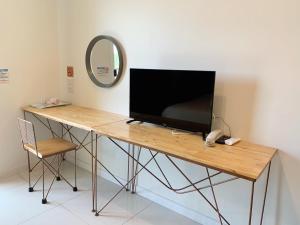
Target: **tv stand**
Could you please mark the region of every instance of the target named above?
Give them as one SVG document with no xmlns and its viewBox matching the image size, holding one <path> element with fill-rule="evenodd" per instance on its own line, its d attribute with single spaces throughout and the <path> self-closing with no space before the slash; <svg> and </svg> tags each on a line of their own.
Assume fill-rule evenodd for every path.
<svg viewBox="0 0 300 225">
<path fill-rule="evenodd" d="M 132 119 L 125 122 L 128 124 L 130 124 L 134 122 L 138 122 L 142 123 L 143 122 L 135 119 Z"/>
<path fill-rule="evenodd" d="M 206 139 L 206 133 L 204 132 L 202 132 L 202 137 L 204 142 Z"/>
</svg>

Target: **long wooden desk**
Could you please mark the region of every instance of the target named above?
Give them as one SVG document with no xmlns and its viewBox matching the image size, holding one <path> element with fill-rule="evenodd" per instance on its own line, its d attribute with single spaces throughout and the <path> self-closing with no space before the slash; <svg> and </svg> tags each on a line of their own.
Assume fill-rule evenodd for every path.
<svg viewBox="0 0 300 225">
<path fill-rule="evenodd" d="M 250 199 L 249 224 L 252 225 L 252 217 L 254 193 L 255 183 L 262 173 L 268 167 L 265 190 L 263 201 L 260 224 L 263 224 L 263 219 L 267 192 L 272 158 L 274 157 L 277 151 L 276 149 L 251 143 L 244 141 L 239 142 L 233 146 L 222 145 L 218 144 L 214 147 L 207 147 L 199 135 L 191 134 L 173 134 L 171 129 L 149 124 L 132 124 L 128 125 L 125 121 L 119 121 L 110 124 L 94 127 L 94 131 L 98 134 L 107 137 L 125 153 L 127 151 L 111 139 L 115 139 L 122 141 L 138 146 L 140 150 L 143 148 L 148 149 L 152 156 L 146 164 L 142 165 L 134 155 L 134 147 L 130 156 L 136 164 L 141 167 L 140 171 L 136 169 L 130 180 L 125 184 L 121 190 L 125 188 L 130 182 L 133 183 L 132 188 L 135 191 L 135 179 L 142 170 L 145 170 L 171 191 L 182 194 L 197 191 L 218 215 L 220 224 L 230 224 L 222 214 L 219 209 L 214 189 L 214 186 L 230 181 L 236 180 L 233 178 L 214 184 L 211 179 L 222 172 L 232 175 L 238 178 L 249 180 L 252 184 Z M 169 182 L 165 174 L 155 159 L 158 153 L 164 155 L 173 165 L 176 170 L 185 178 L 189 185 L 181 188 L 174 188 Z M 207 169 L 207 177 L 196 182 L 192 182 L 193 179 L 189 178 L 170 157 L 170 156 L 202 166 Z M 214 202 L 209 201 L 201 191 L 204 189 L 196 185 L 208 180 L 210 184 L 209 187 L 212 192 Z M 160 179 L 147 168 L 148 163 L 154 160 L 158 168 L 166 182 Z M 116 196 L 114 196 L 111 200 L 100 209 L 97 213 L 101 212 Z M 212 169 L 220 171 L 211 175 L 208 169 Z M 151 151 L 157 152 L 155 155 Z M 186 190 L 191 188 L 195 190 Z"/>
<path fill-rule="evenodd" d="M 80 147 L 85 149 L 92 155 L 92 164 L 93 208 L 97 216 L 123 189 L 128 188 L 130 183 L 134 184 L 137 176 L 142 170 L 146 170 L 167 188 L 178 193 L 189 193 L 193 191 L 198 192 L 217 214 L 221 224 L 230 224 L 221 213 L 219 210 L 214 190 L 214 186 L 222 183 L 213 184 L 212 178 L 222 173 L 222 172 L 240 178 L 245 179 L 251 182 L 252 186 L 250 198 L 249 224 L 252 224 L 252 215 L 254 191 L 255 183 L 267 166 L 268 168 L 261 218 L 262 225 L 272 157 L 276 154 L 276 149 L 242 141 L 234 146 L 218 145 L 214 147 L 207 147 L 200 136 L 191 134 L 185 134 L 173 135 L 170 129 L 148 124 L 133 124 L 129 125 L 125 123 L 129 118 L 117 114 L 89 108 L 77 106 L 64 106 L 55 108 L 39 109 L 28 107 L 23 108 L 25 117 L 25 112 L 33 115 L 51 131 L 53 135 L 57 135 L 50 126 L 49 119 L 58 122 L 66 132 L 62 131 L 62 137 L 69 133 L 71 141 L 79 143 Z M 126 184 L 124 184 L 115 176 L 109 171 L 97 157 L 97 141 L 100 135 L 108 138 L 122 150 L 132 161 L 133 168 L 137 166 L 132 176 L 127 178 Z M 147 168 L 148 163 L 154 160 L 162 174 L 165 175 L 155 159 L 158 154 L 163 154 L 186 179 L 190 185 L 180 188 L 174 188 L 169 183 L 165 183 Z M 97 212 L 97 168 L 98 163 L 113 176 L 113 177 L 123 188 L 106 204 Z M 204 167 L 207 172 L 207 177 L 194 183 L 179 167 L 170 157 L 178 158 Z M 87 135 L 91 133 L 91 152 L 84 143 L 87 136 L 81 141 L 70 131 L 72 127 L 76 127 L 88 131 Z M 134 154 L 134 147 L 139 146 L 139 152 L 143 149 L 148 150 L 152 155 L 151 159 L 142 165 Z M 209 181 L 210 185 L 208 186 L 211 190 L 214 198 L 214 202 L 210 202 L 201 192 L 202 188 L 198 186 L 204 181 Z M 131 147 L 127 150 L 123 149 L 114 139 L 129 143 Z M 212 174 L 208 169 L 213 169 L 220 172 Z M 47 123 L 42 121 L 39 116 L 47 119 Z M 128 175 L 129 173 L 129 163 L 128 165 Z M 95 133 L 96 138 L 92 137 Z M 138 166 L 142 168 L 137 170 Z M 134 189 L 134 185 L 132 185 L 132 190 Z M 155 155 L 152 151 L 156 151 Z"/>
<path fill-rule="evenodd" d="M 220 171 L 242 178 L 252 181 L 256 181 L 272 159 L 276 153 L 276 149 L 242 141 L 232 146 L 216 144 L 216 147 L 207 147 L 200 136 L 186 133 L 176 135 L 172 134 L 170 129 L 148 124 L 134 124 L 128 125 L 125 120 L 103 126 L 93 127 L 94 131 L 99 134 L 147 148 L 178 158 L 213 169 Z"/>
</svg>

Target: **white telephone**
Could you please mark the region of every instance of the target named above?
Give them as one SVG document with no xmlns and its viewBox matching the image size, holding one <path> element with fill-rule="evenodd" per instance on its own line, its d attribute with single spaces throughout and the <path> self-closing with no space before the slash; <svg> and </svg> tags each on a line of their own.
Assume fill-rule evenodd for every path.
<svg viewBox="0 0 300 225">
<path fill-rule="evenodd" d="M 214 146 L 215 145 L 215 141 L 223 135 L 223 134 L 222 130 L 218 129 L 216 130 L 214 130 L 209 133 L 209 134 L 206 138 L 205 144 L 210 147 Z"/>
</svg>

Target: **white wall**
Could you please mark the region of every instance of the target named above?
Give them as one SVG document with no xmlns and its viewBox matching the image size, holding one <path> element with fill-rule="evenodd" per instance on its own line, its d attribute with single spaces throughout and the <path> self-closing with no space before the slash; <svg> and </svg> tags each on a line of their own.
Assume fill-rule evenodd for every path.
<svg viewBox="0 0 300 225">
<path fill-rule="evenodd" d="M 236 0 L 222 1 L 205 1 L 201 0 L 175 1 L 168 0 L 162 1 L 149 0 L 141 1 L 135 0 L 119 1 L 91 0 L 87 1 L 73 0 L 64 0 L 59 3 L 59 24 L 61 64 L 61 89 L 64 97 L 78 104 L 99 108 L 127 115 L 128 111 L 129 75 L 128 71 L 130 67 L 217 70 L 215 113 L 223 116 L 231 126 L 234 135 L 259 143 L 279 148 L 280 155 L 274 160 L 267 207 L 265 224 L 296 225 L 300 223 L 300 191 L 299 187 L 300 179 L 296 172 L 300 169 L 300 154 L 298 150 L 300 123 L 300 107 L 298 103 L 300 92 L 298 85 L 300 81 L 299 73 L 300 43 L 299 12 L 300 2 L 295 0 L 240 1 Z M 124 76 L 115 87 L 108 89 L 97 88 L 89 79 L 86 72 L 84 58 L 87 45 L 92 38 L 101 34 L 112 35 L 120 41 L 124 47 L 127 61 Z M 223 189 L 217 188 L 217 194 L 221 200 L 220 205 L 233 224 L 247 224 L 247 219 L 250 185 L 242 181 L 226 184 Z M 138 185 L 151 189 L 157 195 L 163 196 L 190 210 L 212 218 L 217 218 L 196 195 L 176 196 L 162 188 L 144 173 Z M 124 163 L 119 158 L 120 153 L 113 150 L 112 146 L 106 142 L 102 142 L 101 157 L 122 177 L 126 176 L 118 165 Z M 66 92 L 67 82 L 64 73 L 67 64 L 75 66 L 74 93 Z M 185 172 L 199 176 L 197 167 L 182 162 Z M 177 177 L 168 165 L 164 165 L 168 173 Z M 256 215 L 261 204 L 256 198 Z M 256 190 L 262 189 L 264 182 L 260 181 Z M 82 155 L 81 161 L 89 161 Z M 258 197 L 262 195 L 262 191 L 257 191 Z M 180 208 L 179 211 L 192 215 Z"/>
<path fill-rule="evenodd" d="M 10 68 L 11 79 L 8 85 L 0 85 L 1 116 L 0 133 L 1 153 L 5 152 L 6 157 L 0 157 L 0 174 L 18 166 L 24 162 L 16 132 L 16 118 L 20 113 L 20 106 L 33 102 L 39 101 L 41 95 L 46 97 L 59 94 L 58 86 L 63 97 L 77 104 L 99 108 L 128 115 L 129 76 L 128 69 L 132 67 L 217 70 L 217 75 L 215 111 L 226 119 L 231 126 L 234 135 L 263 144 L 278 147 L 281 153 L 275 160 L 273 166 L 267 210 L 266 224 L 295 225 L 300 223 L 300 193 L 299 189 L 300 179 L 298 175 L 300 154 L 297 150 L 299 137 L 300 123 L 299 119 L 300 109 L 297 101 L 300 96 L 298 85 L 300 68 L 298 64 L 300 46 L 299 41 L 300 32 L 298 11 L 300 2 L 295 0 L 236 1 L 210 1 L 196 0 L 178 1 L 96 0 L 58 0 L 58 17 L 56 18 L 56 1 L 20 0 L 0 0 L 1 5 L 0 24 L 1 29 L 0 44 L 0 67 Z M 90 40 L 98 34 L 112 35 L 122 43 L 126 54 L 127 66 L 123 77 L 115 87 L 108 89 L 98 88 L 90 81 L 85 69 L 84 60 L 86 48 Z M 249 185 L 245 182 L 236 182 L 216 191 L 221 200 L 220 205 L 233 224 L 246 224 L 247 204 Z M 193 195 L 175 196 L 162 188 L 144 174 L 138 184 L 152 189 L 155 194 L 171 200 L 183 208 L 178 209 L 184 213 L 193 212 L 203 215 L 199 220 L 216 217 L 199 198 Z M 119 167 L 124 161 L 108 142 L 102 142 L 101 156 L 122 178 L 125 174 Z M 66 65 L 73 65 L 75 70 L 74 93 L 67 93 Z M 199 176 L 197 167 L 186 163 L 180 163 L 188 174 Z M 163 166 L 173 177 L 177 177 L 167 164 Z M 58 26 L 59 56 L 57 52 L 57 35 L 56 24 Z M 59 64 L 59 83 L 57 79 L 57 63 Z M 89 162 L 83 153 L 80 160 Z M 259 189 L 264 182 L 258 182 Z"/>
<path fill-rule="evenodd" d="M 58 75 L 57 28 L 57 10 L 56 2 L 49 0 L 40 1 L 38 0 L 28 0 L 24 1 L 18 0 L 0 0 L 0 6 L 1 10 L 0 17 L 0 25 L 1 29 L 0 36 L 0 68 L 8 68 L 10 73 L 10 80 L 8 84 L 0 84 L 0 166 L 0 175 L 4 175 L 8 172 L 27 164 L 25 153 L 22 152 L 20 137 L 17 125 L 17 117 L 22 116 L 21 107 L 31 103 L 40 102 L 41 97 L 57 96 L 59 94 Z M 40 127 L 36 127 L 38 133 L 44 135 L 44 131 Z"/>
</svg>

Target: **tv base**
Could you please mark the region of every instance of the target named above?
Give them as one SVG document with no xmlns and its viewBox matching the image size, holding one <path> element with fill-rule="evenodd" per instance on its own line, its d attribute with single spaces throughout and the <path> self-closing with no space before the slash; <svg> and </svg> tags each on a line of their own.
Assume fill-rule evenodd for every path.
<svg viewBox="0 0 300 225">
<path fill-rule="evenodd" d="M 206 133 L 204 132 L 202 132 L 202 137 L 204 142 L 206 139 Z"/>
<path fill-rule="evenodd" d="M 130 124 L 134 122 L 137 122 L 139 120 L 132 119 L 125 122 L 128 124 Z"/>
</svg>

